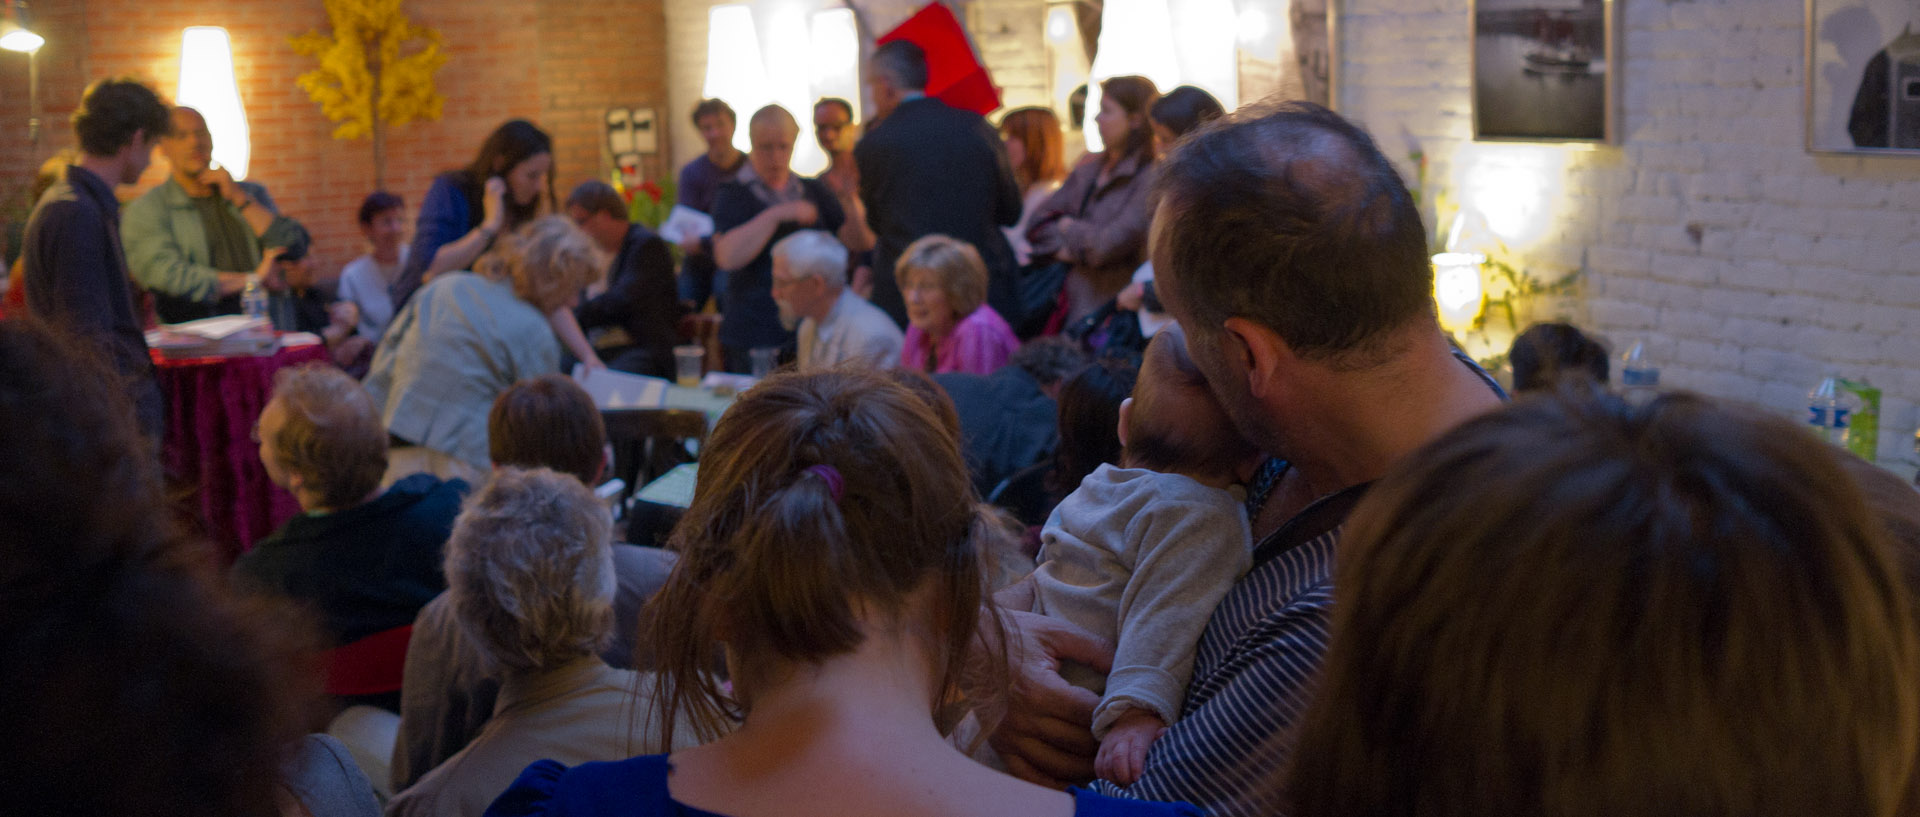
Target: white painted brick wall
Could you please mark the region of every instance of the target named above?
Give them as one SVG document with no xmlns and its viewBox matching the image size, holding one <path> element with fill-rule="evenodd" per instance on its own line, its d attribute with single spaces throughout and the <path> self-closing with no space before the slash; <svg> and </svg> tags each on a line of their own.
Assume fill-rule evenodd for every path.
<svg viewBox="0 0 1920 817">
<path fill-rule="evenodd" d="M 1586 272 L 1577 311 L 1582 321 L 1620 345 L 1644 337 L 1660 351 L 1664 383 L 1761 403 L 1797 418 L 1804 412 L 1805 394 L 1828 368 L 1868 379 L 1884 390 L 1880 454 L 1883 464 L 1914 461 L 1911 444 L 1920 412 L 1920 160 L 1809 155 L 1804 144 L 1804 0 L 1620 0 L 1619 145 L 1596 148 L 1564 146 L 1566 191 L 1586 190 L 1557 209 L 1546 239 L 1520 253 L 1524 267 L 1549 280 L 1576 268 Z M 1508 146 L 1470 142 L 1467 0 L 1344 0 L 1342 110 L 1369 127 L 1389 156 L 1400 160 L 1417 143 L 1429 156 L 1429 179 L 1458 190 L 1462 175 Z M 1584 250 L 1585 263 L 1563 264 L 1569 249 Z"/>
</svg>

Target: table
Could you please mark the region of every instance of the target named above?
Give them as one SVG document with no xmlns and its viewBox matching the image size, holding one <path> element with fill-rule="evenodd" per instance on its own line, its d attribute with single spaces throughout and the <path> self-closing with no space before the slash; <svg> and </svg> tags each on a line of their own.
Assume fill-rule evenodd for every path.
<svg viewBox="0 0 1920 817">
<path fill-rule="evenodd" d="M 285 367 L 330 359 L 323 344 L 283 347 L 271 356 L 165 359 L 155 353 L 156 374 L 167 405 L 161 460 L 168 476 L 193 488 L 192 505 L 225 563 L 229 563 L 300 510 L 292 495 L 269 481 L 251 436 L 255 422 L 270 398 L 274 373 Z"/>
</svg>

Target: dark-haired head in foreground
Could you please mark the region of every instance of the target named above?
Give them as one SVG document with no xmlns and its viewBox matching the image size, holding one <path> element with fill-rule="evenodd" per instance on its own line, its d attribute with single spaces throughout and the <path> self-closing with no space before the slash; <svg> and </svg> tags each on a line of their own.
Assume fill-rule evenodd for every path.
<svg viewBox="0 0 1920 817">
<path fill-rule="evenodd" d="M 661 677 L 654 712 L 687 712 L 703 740 L 711 740 L 752 711 L 756 693 L 789 680 L 792 673 L 857 649 L 865 628 L 885 621 L 911 627 L 923 637 L 937 689 L 929 689 L 929 709 L 941 709 L 956 686 L 979 621 L 983 568 L 971 538 L 976 519 L 974 497 L 955 436 L 921 394 L 882 374 L 849 367 L 807 374 L 775 374 L 742 396 L 721 419 L 705 445 L 694 502 L 674 531 L 669 545 L 682 554 L 672 576 L 646 608 Z M 732 695 L 723 694 L 708 670 L 722 640 L 730 659 Z M 834 483 L 812 466 L 829 466 L 841 482 Z"/>
<path fill-rule="evenodd" d="M 1460 427 L 1412 456 L 1376 486 L 1352 517 L 1336 577 L 1334 635 L 1317 699 L 1303 722 L 1290 783 L 1295 816 L 1538 815 L 1891 815 L 1910 788 L 1920 733 L 1920 653 L 1909 595 L 1884 531 L 1836 455 L 1785 419 L 1695 396 L 1672 393 L 1637 408 L 1593 388 L 1569 385 L 1558 394 L 1529 399 Z"/>
<path fill-rule="evenodd" d="M 1606 348 L 1569 323 L 1540 323 L 1529 327 L 1513 340 L 1509 353 L 1513 387 L 1516 393 L 1550 388 L 1559 380 L 1570 377 L 1583 377 L 1604 386 L 1609 380 L 1609 362 Z"/>
<path fill-rule="evenodd" d="M 0 637 L 0 736 L 0 769 L 6 769 L 8 811 L 26 814 L 258 815 L 274 813 L 280 755 L 297 736 L 314 694 L 310 632 L 259 602 L 232 597 L 213 579 L 210 546 L 186 538 L 171 520 L 155 462 L 136 433 L 133 408 L 110 367 L 82 352 L 76 340 L 28 321 L 0 322 L 0 455 Z"/>
</svg>

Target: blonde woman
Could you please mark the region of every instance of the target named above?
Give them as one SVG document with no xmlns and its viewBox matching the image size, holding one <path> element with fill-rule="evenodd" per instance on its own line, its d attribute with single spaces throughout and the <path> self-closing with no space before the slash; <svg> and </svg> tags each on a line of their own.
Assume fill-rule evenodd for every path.
<svg viewBox="0 0 1920 817">
<path fill-rule="evenodd" d="M 909 324 L 903 343 L 901 366 L 931 373 L 963 372 L 986 376 L 1004 364 L 1020 344 L 1008 323 L 987 303 L 988 273 L 979 252 L 967 242 L 937 234 L 923 237 L 909 245 L 896 265 L 896 276 L 907 305 Z"/>
<path fill-rule="evenodd" d="M 434 277 L 396 316 L 378 349 L 365 385 L 382 409 L 382 419 L 391 434 L 418 449 L 395 448 L 388 476 L 423 470 L 450 477 L 484 476 L 488 465 L 487 417 L 495 397 L 519 380 L 559 370 L 561 349 L 546 316 L 577 301 L 578 293 L 599 275 L 605 260 L 587 236 L 563 216 L 545 216 L 520 229 L 500 248 L 479 259 L 473 272 L 454 272 Z"/>
</svg>

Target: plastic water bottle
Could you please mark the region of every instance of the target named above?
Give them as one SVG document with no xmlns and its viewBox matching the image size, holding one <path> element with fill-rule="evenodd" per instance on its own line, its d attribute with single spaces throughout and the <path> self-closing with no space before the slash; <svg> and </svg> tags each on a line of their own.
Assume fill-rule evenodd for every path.
<svg viewBox="0 0 1920 817">
<path fill-rule="evenodd" d="M 242 294 L 241 300 L 243 312 L 248 318 L 261 319 L 269 319 L 268 295 L 257 279 L 253 277 L 249 277 Z"/>
<path fill-rule="evenodd" d="M 1839 387 L 1837 378 L 1831 375 L 1825 377 L 1809 394 L 1809 408 L 1808 423 L 1820 438 L 1835 445 L 1842 445 L 1846 443 L 1855 401 L 1849 394 Z"/>
<path fill-rule="evenodd" d="M 1621 357 L 1620 384 L 1623 390 L 1629 393 L 1640 391 L 1651 392 L 1659 387 L 1660 370 L 1652 356 L 1647 352 L 1645 341 L 1635 341 Z"/>
</svg>

